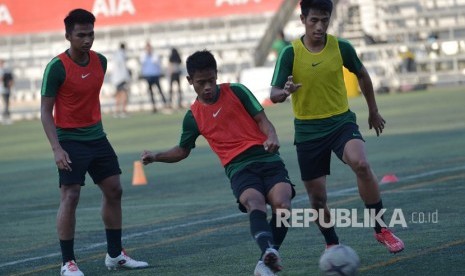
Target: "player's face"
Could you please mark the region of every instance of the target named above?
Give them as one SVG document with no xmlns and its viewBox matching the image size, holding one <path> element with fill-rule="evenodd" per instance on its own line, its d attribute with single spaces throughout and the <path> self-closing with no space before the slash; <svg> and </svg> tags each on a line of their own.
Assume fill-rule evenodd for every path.
<svg viewBox="0 0 465 276">
<path fill-rule="evenodd" d="M 72 32 L 66 35 L 67 40 L 69 40 L 71 44 L 71 48 L 76 52 L 86 53 L 90 50 L 93 44 L 94 38 L 94 28 L 93 24 L 75 24 L 74 28 Z"/>
<path fill-rule="evenodd" d="M 302 15 L 300 16 L 301 20 L 305 27 L 305 34 L 311 41 L 318 42 L 324 42 L 326 33 L 329 25 L 331 13 L 327 12 L 318 10 L 310 9 L 308 14 L 306 17 Z"/>
<path fill-rule="evenodd" d="M 193 87 L 198 96 L 199 101 L 208 104 L 213 104 L 217 99 L 217 92 L 216 88 L 217 74 L 216 70 L 212 69 L 207 70 L 198 71 L 192 76 L 187 76 L 187 81 L 188 79 L 189 84 L 193 85 Z"/>
</svg>

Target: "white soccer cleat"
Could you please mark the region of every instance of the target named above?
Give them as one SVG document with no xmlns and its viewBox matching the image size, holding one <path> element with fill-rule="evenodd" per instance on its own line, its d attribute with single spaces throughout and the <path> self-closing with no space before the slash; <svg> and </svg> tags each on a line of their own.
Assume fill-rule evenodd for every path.
<svg viewBox="0 0 465 276">
<path fill-rule="evenodd" d="M 75 262 L 75 261 L 72 260 L 67 262 L 61 267 L 61 270 L 60 275 L 63 276 L 84 276 L 84 274 L 80 270 Z"/>
<path fill-rule="evenodd" d="M 257 264 L 254 271 L 254 275 L 257 276 L 276 276 L 276 274 L 272 272 L 270 268 L 267 266 L 266 266 L 264 262 L 260 260 Z"/>
<path fill-rule="evenodd" d="M 278 272 L 282 270 L 281 259 L 279 253 L 276 249 L 272 248 L 268 248 L 263 255 L 262 258 L 263 263 L 268 267 L 269 267 L 272 272 Z"/>
<path fill-rule="evenodd" d="M 108 270 L 116 270 L 120 268 L 131 269 L 135 269 L 148 267 L 148 263 L 146 262 L 141 261 L 137 261 L 133 259 L 126 254 L 124 250 L 123 250 L 120 255 L 114 258 L 111 258 L 108 254 L 107 252 L 105 260 L 105 265 L 107 266 Z"/>
</svg>

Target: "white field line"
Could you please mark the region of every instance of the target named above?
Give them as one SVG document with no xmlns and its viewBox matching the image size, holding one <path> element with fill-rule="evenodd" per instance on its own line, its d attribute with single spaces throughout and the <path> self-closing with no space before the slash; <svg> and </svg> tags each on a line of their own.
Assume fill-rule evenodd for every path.
<svg viewBox="0 0 465 276">
<path fill-rule="evenodd" d="M 127 235 L 123 236 L 123 241 L 142 236 L 150 235 L 150 234 L 174 230 L 202 224 L 207 224 L 213 222 L 225 220 L 241 216 L 244 213 L 235 213 L 229 215 L 213 218 L 194 221 L 186 223 L 169 226 Z M 406 180 L 412 180 L 447 172 L 453 172 L 463 170 L 465 170 L 465 166 L 460 166 L 451 168 L 429 171 L 431 172 L 417 174 L 398 178 L 399 181 Z M 10 266 L 53 257 L 61 256 L 60 252 L 53 253 L 36 257 L 22 259 L 10 262 L 0 264 L 0 268 Z M 357 186 L 353 187 L 331 192 L 328 193 L 329 196 L 339 196 L 349 194 L 358 190 Z M 87 251 L 92 249 L 106 246 L 106 241 L 101 243 L 96 243 L 74 250 L 77 252 Z M 299 202 L 307 200 L 307 196 L 303 196 L 293 199 L 293 203 Z"/>
</svg>

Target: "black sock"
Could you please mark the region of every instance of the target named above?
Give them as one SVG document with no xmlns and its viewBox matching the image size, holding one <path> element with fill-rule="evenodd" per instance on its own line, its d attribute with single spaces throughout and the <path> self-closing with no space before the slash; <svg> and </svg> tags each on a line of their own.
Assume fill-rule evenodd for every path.
<svg viewBox="0 0 465 276">
<path fill-rule="evenodd" d="M 76 259 L 74 253 L 74 239 L 70 239 L 72 240 L 59 240 L 62 254 L 62 257 L 63 265 L 67 262 L 73 260 L 75 261 Z"/>
<path fill-rule="evenodd" d="M 120 255 L 122 251 L 122 245 L 121 241 L 122 231 L 121 229 L 106 229 L 107 247 L 107 251 L 110 257 L 114 258 Z"/>
<path fill-rule="evenodd" d="M 365 204 L 366 208 L 370 210 L 370 209 L 374 209 L 375 211 L 375 215 L 377 215 L 383 208 L 382 200 L 381 199 L 378 203 L 372 204 Z M 377 220 L 376 219 L 374 229 L 376 233 L 381 233 L 382 226 L 381 226 Z M 384 223 L 384 218 L 385 217 L 381 216 L 381 219 Z"/>
<path fill-rule="evenodd" d="M 328 245 L 339 244 L 339 242 L 337 234 L 336 234 L 334 226 L 328 228 L 320 227 L 319 226 L 320 231 L 323 235 L 325 239 L 326 244 Z"/>
<path fill-rule="evenodd" d="M 267 216 L 265 212 L 258 210 L 254 210 L 249 214 L 250 224 L 250 228 L 252 236 L 259 246 L 263 255 L 267 248 L 272 247 L 274 243 L 273 236 L 271 231 L 270 226 L 267 221 L 266 216 Z"/>
<path fill-rule="evenodd" d="M 277 221 L 277 216 L 274 212 L 273 214 L 269 224 L 273 235 L 274 241 L 274 245 L 273 247 L 278 251 L 280 247 L 285 238 L 288 231 L 288 227 L 287 227 L 283 224 L 279 225 L 279 228 L 276 223 Z"/>
</svg>

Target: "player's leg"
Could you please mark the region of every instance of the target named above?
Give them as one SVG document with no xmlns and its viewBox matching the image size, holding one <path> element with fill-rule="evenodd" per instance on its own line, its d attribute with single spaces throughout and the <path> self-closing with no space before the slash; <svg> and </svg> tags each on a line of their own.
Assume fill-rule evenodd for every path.
<svg viewBox="0 0 465 276">
<path fill-rule="evenodd" d="M 102 218 L 105 224 L 107 241 L 107 252 L 105 260 L 105 264 L 109 270 L 115 270 L 121 268 L 128 268 L 132 269 L 139 268 L 143 268 L 148 266 L 148 262 L 138 261 L 133 259 L 127 255 L 123 248 L 121 239 L 122 235 L 122 213 L 121 204 L 122 190 L 120 182 L 120 175 L 116 174 L 106 178 L 100 182 L 99 186 L 103 193 L 102 212 Z"/>
<path fill-rule="evenodd" d="M 121 170 L 115 153 L 112 147 L 106 138 L 91 142 L 92 146 L 94 158 L 89 169 L 89 174 L 102 192 L 102 205 L 101 214 L 105 227 L 107 242 L 107 252 L 105 264 L 109 270 L 120 268 L 140 268 L 149 266 L 146 262 L 136 261 L 129 257 L 123 249 L 121 240 L 122 234 L 122 209 L 121 205 L 122 189 L 120 179 Z"/>
<path fill-rule="evenodd" d="M 278 215 L 284 216 L 284 212 L 279 212 L 279 210 L 291 210 L 291 200 L 295 195 L 294 185 L 291 183 L 288 172 L 283 162 L 279 161 L 280 162 L 274 162 L 262 163 L 260 167 L 263 177 L 263 183 L 267 195 L 266 199 L 272 210 L 272 216 L 269 223 L 274 237 L 274 248 L 278 250 L 284 240 L 288 230 L 285 224 L 281 223 L 278 224 Z"/>
<path fill-rule="evenodd" d="M 171 107 L 174 108 L 174 101 L 173 103 L 174 99 L 173 94 L 174 93 L 173 89 L 173 85 L 175 81 L 174 77 L 174 73 L 173 72 L 170 76 L 169 87 L 169 102 Z"/>
<path fill-rule="evenodd" d="M 152 108 L 154 113 L 158 111 L 157 110 L 154 93 L 153 90 L 153 86 L 155 82 L 155 77 L 149 76 L 151 77 L 145 77 L 147 83 L 148 89 L 148 91 L 152 105 Z"/>
<path fill-rule="evenodd" d="M 366 153 L 365 148 L 364 141 L 359 139 L 351 139 L 345 144 L 343 156 L 342 158 L 344 162 L 350 166 L 356 176 L 359 193 L 361 197 L 365 204 L 375 204 L 380 202 L 380 193 L 377 178 L 372 170 L 370 165 L 366 157 Z"/>
<path fill-rule="evenodd" d="M 121 113 L 121 109 L 122 95 L 122 91 L 117 89 L 116 93 L 115 94 L 115 104 L 114 117 L 118 117 Z"/>
<path fill-rule="evenodd" d="M 377 178 L 372 169 L 367 159 L 364 140 L 358 130 L 358 126 L 352 125 L 347 127 L 345 131 L 341 135 L 341 144 L 344 144 L 342 158 L 343 162 L 349 165 L 356 175 L 359 193 L 367 209 L 373 210 L 375 216 L 379 217 L 382 223 L 376 219 L 374 229 L 376 233 L 375 236 L 377 240 L 385 245 L 391 253 L 396 253 L 401 251 L 405 248 L 403 242 L 388 229 L 386 227 L 383 216 L 377 216 L 383 208 L 383 204 L 381 199 L 379 187 Z M 340 150 L 334 150 L 339 157 L 340 155 Z"/>
<path fill-rule="evenodd" d="M 279 260 L 279 254 L 273 247 L 274 241 L 273 234 L 267 219 L 267 213 L 265 193 L 266 194 L 260 175 L 256 173 L 259 167 L 254 163 L 235 173 L 231 179 L 231 187 L 239 205 L 240 211 L 249 213 L 250 233 L 260 249 L 260 257 L 254 271 L 255 275 L 273 275 L 272 269 L 265 264 L 264 259 L 269 263 L 277 263 Z"/>
<path fill-rule="evenodd" d="M 164 104 L 165 107 L 167 105 L 167 101 L 163 92 L 162 88 L 160 84 L 160 77 L 158 76 L 156 76 L 154 80 L 155 80 L 154 82 L 157 87 L 162 100 Z"/>
<path fill-rule="evenodd" d="M 60 196 L 60 205 L 57 214 L 57 231 L 59 239 L 62 256 L 62 265 L 60 274 L 64 276 L 79 276 L 83 275 L 76 263 L 76 258 L 74 252 L 74 243 L 76 220 L 76 211 L 80 197 L 81 185 L 84 185 L 84 182 L 87 166 L 90 161 L 86 156 L 86 149 L 80 142 L 70 141 L 63 141 L 59 143 L 67 153 L 72 161 L 70 164 L 72 171 L 59 170 Z"/>
<path fill-rule="evenodd" d="M 261 250 L 263 255 L 267 248 L 271 247 L 274 243 L 273 236 L 267 220 L 266 200 L 264 195 L 259 191 L 253 188 L 248 188 L 242 192 L 239 198 L 240 203 L 245 207 L 249 216 L 251 233 Z"/>
<path fill-rule="evenodd" d="M 317 219 L 315 221 L 317 225 L 325 240 L 326 246 L 327 248 L 333 245 L 339 244 L 339 240 L 335 230 L 334 226 L 327 227 L 326 225 L 330 223 L 331 217 L 329 209 L 327 205 L 326 177 L 327 175 L 310 180 L 304 181 L 304 183 L 309 199 L 312 209 L 316 210 L 318 215 Z M 325 225 L 321 225 L 321 221 L 325 223 Z M 319 216 L 322 215 L 322 217 Z"/>
<path fill-rule="evenodd" d="M 129 90 L 130 89 L 126 88 L 122 91 L 121 108 L 121 116 L 124 117 L 122 118 L 127 117 L 127 109 L 129 98 Z"/>
<path fill-rule="evenodd" d="M 255 269 L 255 275 L 272 275 L 270 270 L 275 272 L 281 270 L 280 259 L 278 251 L 273 248 L 274 242 L 273 234 L 270 226 L 267 220 L 266 205 L 266 200 L 263 193 L 253 188 L 249 188 L 243 191 L 239 199 L 240 203 L 245 207 L 249 215 L 250 225 L 250 229 L 252 236 L 261 250 L 260 260 L 259 260 Z"/>
<path fill-rule="evenodd" d="M 277 214 L 283 215 L 283 213 L 277 210 L 291 210 L 291 199 L 295 193 L 290 183 L 286 182 L 281 182 L 274 185 L 272 189 L 268 192 L 267 199 L 272 209 L 272 216 L 269 223 L 273 234 L 274 240 L 274 248 L 278 251 L 286 236 L 288 229 L 284 224 L 278 225 L 278 221 Z"/>
<path fill-rule="evenodd" d="M 74 241 L 76 221 L 76 208 L 77 208 L 80 196 L 80 191 L 81 187 L 80 184 L 73 184 L 71 185 L 61 185 L 60 190 L 60 203 L 59 208 L 57 214 L 57 230 L 60 243 L 62 250 L 63 264 L 71 260 L 76 260 L 74 253 Z"/>
<path fill-rule="evenodd" d="M 312 208 L 317 211 L 318 214 L 323 214 L 322 218 L 318 217 L 315 221 L 325 240 L 326 247 L 339 243 L 339 240 L 335 230 L 334 226 L 328 227 L 323 227 L 319 221 L 330 222 L 331 220 L 329 209 L 327 206 L 326 175 L 330 175 L 331 147 L 328 138 L 323 138 L 316 141 L 309 141 L 297 144 L 296 147 L 301 176 L 303 182 Z"/>
<path fill-rule="evenodd" d="M 107 229 L 121 229 L 122 221 L 121 199 L 122 197 L 122 189 L 120 181 L 120 176 L 121 175 L 118 174 L 107 177 L 101 181 L 99 181 L 98 185 L 101 190 L 103 195 L 102 200 L 102 208 L 101 213 L 104 224 Z"/>
<path fill-rule="evenodd" d="M 111 257 L 116 257 L 121 253 L 122 249 L 121 240 L 122 218 L 121 202 L 122 194 L 122 189 L 120 181 L 120 175 L 121 171 L 119 165 L 116 155 L 112 147 L 106 138 L 103 138 L 92 142 L 91 147 L 93 150 L 92 155 L 94 157 L 90 166 L 89 167 L 89 174 L 102 192 L 101 216 L 106 230 L 107 242 L 107 251 Z"/>
<path fill-rule="evenodd" d="M 178 91 L 178 108 L 182 108 L 183 104 L 182 105 L 183 99 L 183 94 L 181 84 L 180 78 L 180 74 L 178 72 L 177 75 L 176 80 Z"/>
<path fill-rule="evenodd" d="M 121 84 L 121 87 L 119 91 L 120 97 L 119 101 L 120 107 L 120 116 L 123 118 L 127 116 L 127 109 L 129 94 L 129 85 L 126 81 Z"/>
</svg>

